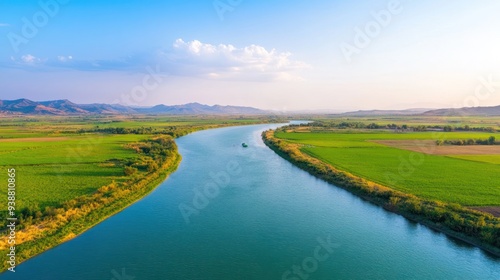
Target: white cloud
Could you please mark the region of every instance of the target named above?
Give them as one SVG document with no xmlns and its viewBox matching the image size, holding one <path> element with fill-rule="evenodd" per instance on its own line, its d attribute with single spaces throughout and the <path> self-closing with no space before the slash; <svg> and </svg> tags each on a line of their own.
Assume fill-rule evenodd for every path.
<svg viewBox="0 0 500 280">
<path fill-rule="evenodd" d="M 71 56 L 59 56 L 57 57 L 58 61 L 63 62 L 71 61 L 74 58 Z"/>
<path fill-rule="evenodd" d="M 292 54 L 288 52 L 280 52 L 274 49 L 268 50 L 262 46 L 254 45 L 239 48 L 229 44 L 212 45 L 195 40 L 188 42 L 178 38 L 169 49 L 160 50 L 155 53 L 145 53 L 117 59 L 97 60 L 78 60 L 71 56 L 58 56 L 54 58 L 47 58 L 41 59 L 29 54 L 21 56 L 19 60 L 12 58 L 10 59 L 17 68 L 26 65 L 38 65 L 38 70 L 42 70 L 46 67 L 55 68 L 68 68 L 83 71 L 111 71 L 142 72 L 148 67 L 159 68 L 163 74 L 191 77 L 199 77 L 214 80 L 261 81 L 280 81 L 301 80 L 300 71 L 310 68 L 305 63 L 292 59 Z"/>
<path fill-rule="evenodd" d="M 274 49 L 268 50 L 261 46 L 256 45 L 252 45 L 240 48 L 227 44 L 212 45 L 195 40 L 188 42 L 178 38 L 173 44 L 172 50 L 163 53 L 167 63 L 174 65 L 174 70 L 179 70 L 180 74 L 191 75 L 196 75 L 214 79 L 226 79 L 230 78 L 248 80 L 287 80 L 300 79 L 297 71 L 309 68 L 307 64 L 297 61 L 291 59 L 291 53 L 287 52 L 279 52 Z"/>
<path fill-rule="evenodd" d="M 30 64 L 34 64 L 35 63 L 40 62 L 40 59 L 30 54 L 25 55 L 21 56 L 21 60 L 26 63 Z"/>
</svg>

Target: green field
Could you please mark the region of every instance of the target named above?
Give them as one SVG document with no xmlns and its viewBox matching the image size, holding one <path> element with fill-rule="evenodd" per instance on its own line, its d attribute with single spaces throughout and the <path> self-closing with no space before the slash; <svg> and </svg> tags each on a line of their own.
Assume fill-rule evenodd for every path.
<svg viewBox="0 0 500 280">
<path fill-rule="evenodd" d="M 0 168 L 4 170 L 11 168 L 16 168 L 18 184 L 17 193 L 17 204 L 20 209 L 36 203 L 43 209 L 47 206 L 57 206 L 63 202 L 79 196 L 95 192 L 98 188 L 111 182 L 124 180 L 123 168 L 112 164 L 112 161 L 133 159 L 137 154 L 132 150 L 125 148 L 124 144 L 139 141 L 147 138 L 147 135 L 89 135 L 72 137 L 67 140 L 55 141 L 36 140 L 23 142 L 0 142 Z M 6 170 L 2 176 L 6 180 Z M 52 139 L 46 136 L 42 139 Z"/>
<path fill-rule="evenodd" d="M 500 155 L 451 155 L 450 157 L 459 159 L 472 161 L 488 163 L 493 164 L 500 165 Z"/>
<path fill-rule="evenodd" d="M 335 130 L 337 131 L 298 132 L 277 132 L 276 137 L 295 143 L 303 144 L 302 151 L 343 170 L 386 186 L 425 198 L 457 203 L 469 206 L 500 206 L 500 181 L 496 180 L 496 174 L 500 174 L 500 155 L 469 155 L 465 156 L 453 155 L 446 156 L 425 154 L 391 147 L 371 142 L 373 140 L 434 140 L 437 134 L 433 132 L 419 132 L 397 133 L 386 131 Z M 442 134 L 447 139 L 488 138 L 493 133 L 459 132 L 450 132 Z"/>
</svg>

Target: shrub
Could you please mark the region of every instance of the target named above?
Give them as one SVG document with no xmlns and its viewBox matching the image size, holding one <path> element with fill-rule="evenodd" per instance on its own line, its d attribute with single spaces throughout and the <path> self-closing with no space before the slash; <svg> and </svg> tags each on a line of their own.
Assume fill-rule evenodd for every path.
<svg viewBox="0 0 500 280">
<path fill-rule="evenodd" d="M 136 173 L 137 172 L 137 168 L 132 167 L 128 166 L 127 165 L 124 169 L 124 173 L 126 176 L 130 176 Z"/>
</svg>

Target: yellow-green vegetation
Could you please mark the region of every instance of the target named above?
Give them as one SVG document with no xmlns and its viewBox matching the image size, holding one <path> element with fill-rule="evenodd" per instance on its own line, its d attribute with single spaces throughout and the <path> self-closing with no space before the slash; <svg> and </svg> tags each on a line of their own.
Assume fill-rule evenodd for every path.
<svg viewBox="0 0 500 280">
<path fill-rule="evenodd" d="M 271 122 L 276 120 L 266 118 L 190 117 L 36 117 L 0 118 L 0 179 L 7 184 L 8 170 L 14 168 L 16 172 L 16 215 L 18 219 L 16 227 L 16 259 L 18 263 L 74 237 L 146 195 L 165 179 L 167 175 L 176 169 L 180 161 L 174 138 L 198 130 L 232 125 Z M 3 231 L 0 241 L 0 251 L 3 271 L 7 268 L 7 253 L 10 246 L 5 228 L 7 221 L 7 188 L 0 188 L 0 194 L 3 198 L 0 207 L 1 223 Z"/>
<path fill-rule="evenodd" d="M 449 157 L 466 160 L 472 161 L 488 163 L 493 164 L 500 165 L 500 155 L 453 155 Z"/>
<path fill-rule="evenodd" d="M 287 127 L 273 131 L 269 131 L 263 134 L 266 144 L 286 159 L 314 175 L 348 190 L 374 203 L 414 220 L 481 247 L 495 254 L 500 255 L 500 220 L 490 214 L 469 209 L 462 206 L 496 206 L 500 205 L 500 188 L 494 174 L 499 174 L 500 168 L 498 164 L 475 160 L 465 160 L 455 156 L 437 155 L 427 152 L 419 152 L 396 148 L 374 142 L 374 140 L 411 140 L 416 141 L 433 140 L 437 135 L 446 139 L 485 138 L 495 132 L 415 132 L 409 129 L 405 131 L 381 129 L 343 129 L 318 126 L 314 123 L 303 127 Z M 489 155 L 487 160 L 491 161 L 500 155 Z"/>
</svg>

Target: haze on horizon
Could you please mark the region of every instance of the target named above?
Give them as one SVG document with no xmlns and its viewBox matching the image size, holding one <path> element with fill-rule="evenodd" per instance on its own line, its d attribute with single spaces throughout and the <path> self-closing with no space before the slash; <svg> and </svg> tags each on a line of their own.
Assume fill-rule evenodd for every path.
<svg viewBox="0 0 500 280">
<path fill-rule="evenodd" d="M 194 102 L 210 104 L 249 106 L 280 111 L 329 109 L 336 110 L 430 108 L 500 105 L 500 2 L 493 0 L 477 2 L 461 0 L 451 2 L 442 0 L 358 1 L 246 1 L 240 0 L 180 1 L 139 1 L 55 0 L 25 1 L 5 0 L 0 3 L 0 99 L 28 98 L 34 100 L 68 99 L 76 103 L 119 103 L 133 106 L 170 105 Z"/>
</svg>

